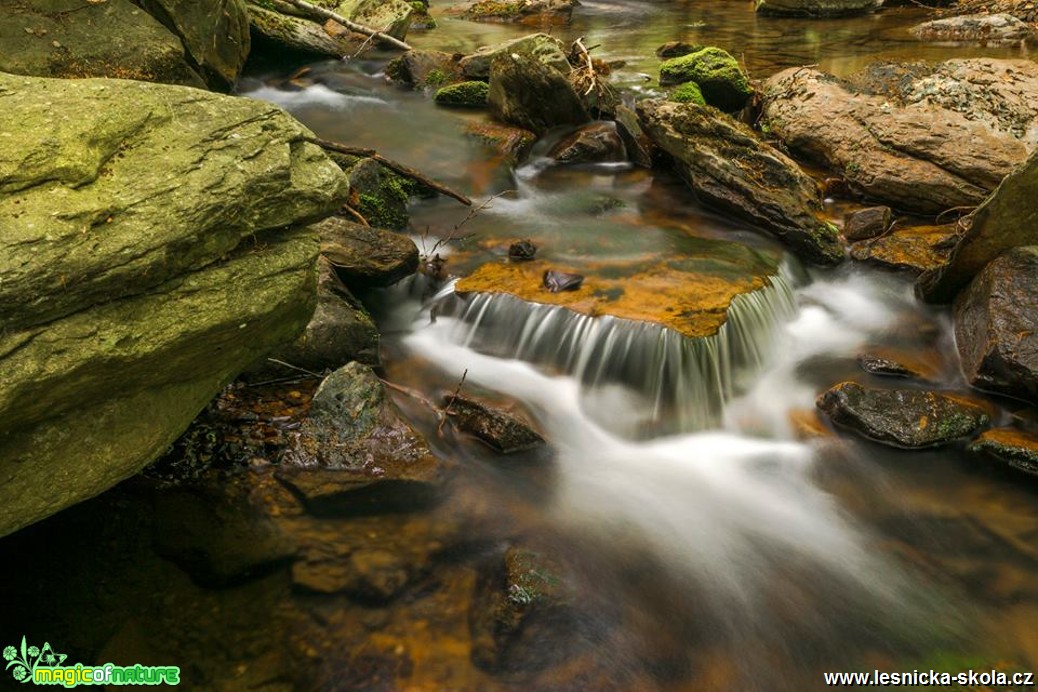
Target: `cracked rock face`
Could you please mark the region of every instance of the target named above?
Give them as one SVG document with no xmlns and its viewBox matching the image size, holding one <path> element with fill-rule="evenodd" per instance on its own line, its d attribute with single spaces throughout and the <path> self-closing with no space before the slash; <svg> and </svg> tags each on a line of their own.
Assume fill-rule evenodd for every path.
<svg viewBox="0 0 1038 692">
<path fill-rule="evenodd" d="M 319 148 L 303 140 L 309 133 L 277 107 L 181 87 L 112 80 L 55 80 L 0 75 L 0 132 L 5 133 L 0 161 L 0 367 L 0 536 L 102 491 L 140 469 L 166 448 L 214 394 L 243 368 L 279 344 L 292 340 L 308 321 L 315 302 L 317 238 L 305 225 L 330 214 L 347 198 L 346 178 Z"/>
<path fill-rule="evenodd" d="M 767 80 L 764 90 L 764 113 L 771 131 L 796 153 L 839 172 L 857 192 L 906 212 L 935 213 L 954 207 L 977 205 L 1038 146 L 1038 64 L 1024 60 L 969 59 L 948 61 L 931 68 L 920 65 L 877 65 L 845 81 L 814 69 L 788 69 Z"/>
</svg>

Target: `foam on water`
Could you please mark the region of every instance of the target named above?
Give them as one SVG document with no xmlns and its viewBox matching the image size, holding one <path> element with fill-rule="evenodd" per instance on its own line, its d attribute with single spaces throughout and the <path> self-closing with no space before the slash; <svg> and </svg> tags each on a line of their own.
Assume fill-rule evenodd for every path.
<svg viewBox="0 0 1038 692">
<path fill-rule="evenodd" d="M 382 105 L 389 107 L 389 103 L 379 98 L 373 96 L 346 94 L 335 91 L 321 84 L 314 84 L 295 91 L 278 89 L 270 86 L 264 86 L 242 95 L 247 97 L 276 104 L 290 110 L 296 108 L 308 106 L 320 106 L 342 111 L 349 110 L 360 105 Z"/>
</svg>

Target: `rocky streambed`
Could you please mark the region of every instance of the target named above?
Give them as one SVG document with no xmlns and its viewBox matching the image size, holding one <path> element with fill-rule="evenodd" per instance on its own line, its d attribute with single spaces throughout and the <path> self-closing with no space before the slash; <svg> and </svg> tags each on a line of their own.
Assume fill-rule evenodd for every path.
<svg viewBox="0 0 1038 692">
<path fill-rule="evenodd" d="M 1036 470 L 1034 301 L 1037 72 L 1028 53 L 1032 16 L 931 25 L 927 12 L 875 2 L 760 2 L 750 6 L 482 2 L 453 8 L 405 3 L 228 2 L 199 12 L 168 2 L 49 0 L 0 12 L 0 198 L 0 373 L 0 550 L 10 604 L 0 622 L 4 643 L 56 641 L 79 662 L 180 664 L 189 689 L 743 688 L 754 679 L 773 689 L 815 689 L 825 669 L 995 668 L 1009 673 L 1034 668 Z"/>
</svg>

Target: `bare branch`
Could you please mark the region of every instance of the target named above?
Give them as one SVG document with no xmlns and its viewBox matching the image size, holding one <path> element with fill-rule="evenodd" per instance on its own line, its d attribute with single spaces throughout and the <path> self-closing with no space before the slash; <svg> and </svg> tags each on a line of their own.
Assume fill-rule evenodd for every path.
<svg viewBox="0 0 1038 692">
<path fill-rule="evenodd" d="M 400 40 L 369 27 L 352 21 L 335 12 L 317 6 L 303 0 L 282 0 L 285 2 L 311 15 L 326 20 L 330 19 L 341 24 L 352 31 L 373 37 L 403 50 L 413 50 L 410 45 Z"/>
</svg>

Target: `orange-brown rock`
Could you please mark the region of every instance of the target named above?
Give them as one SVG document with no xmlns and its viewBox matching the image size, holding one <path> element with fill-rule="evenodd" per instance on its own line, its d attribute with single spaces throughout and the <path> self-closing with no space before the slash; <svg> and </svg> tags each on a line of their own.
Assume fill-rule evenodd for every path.
<svg viewBox="0 0 1038 692">
<path fill-rule="evenodd" d="M 953 224 L 937 226 L 916 226 L 901 228 L 875 239 L 861 241 L 853 244 L 850 249 L 851 258 L 892 268 L 923 272 L 942 266 L 946 263 L 957 235 L 957 227 Z"/>
</svg>

